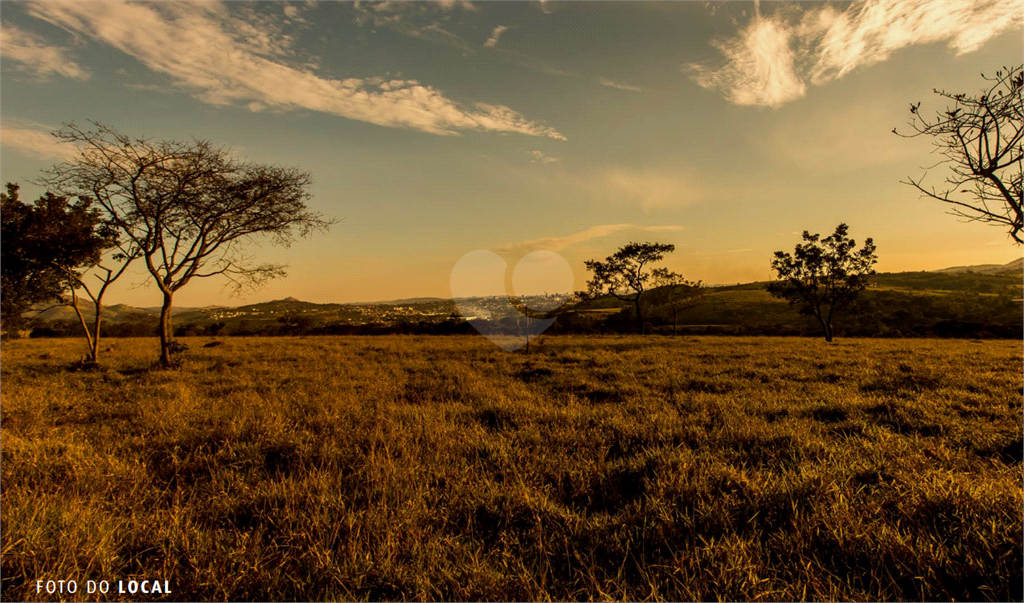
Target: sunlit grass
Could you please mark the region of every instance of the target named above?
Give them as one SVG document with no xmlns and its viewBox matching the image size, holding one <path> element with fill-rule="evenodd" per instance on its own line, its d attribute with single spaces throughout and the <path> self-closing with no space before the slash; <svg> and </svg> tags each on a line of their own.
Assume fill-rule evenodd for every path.
<svg viewBox="0 0 1024 603">
<path fill-rule="evenodd" d="M 191 349 L 180 371 L 152 370 L 155 340 L 114 340 L 100 370 L 73 370 L 81 342 L 66 340 L 4 342 L 2 365 L 2 598 L 53 599 L 34 590 L 37 579 L 167 579 L 174 599 L 263 600 L 390 599 L 496 600 L 593 599 L 815 599 L 1022 599 L 1022 362 L 1020 341 L 842 340 L 830 345 L 810 339 L 653 337 L 543 338 L 527 354 L 504 352 L 480 337 L 228 338 L 218 347 L 202 347 L 209 339 L 188 339 Z"/>
</svg>

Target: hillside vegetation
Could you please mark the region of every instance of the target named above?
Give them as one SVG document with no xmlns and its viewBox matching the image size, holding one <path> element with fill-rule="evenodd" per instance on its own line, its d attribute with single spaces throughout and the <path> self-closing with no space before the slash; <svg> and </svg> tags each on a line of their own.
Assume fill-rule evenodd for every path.
<svg viewBox="0 0 1024 603">
<path fill-rule="evenodd" d="M 1022 275 L 1015 262 L 999 273 L 942 272 L 881 273 L 871 277 L 869 286 L 851 308 L 836 317 L 837 335 L 860 337 L 918 337 L 1021 338 L 1024 333 L 1024 312 L 1022 308 Z M 796 307 L 771 296 L 765 289 L 766 282 L 708 288 L 703 300 L 695 306 L 678 312 L 678 325 L 687 333 L 818 336 L 821 328 L 813 317 L 801 315 Z M 569 314 L 559 325 L 563 330 L 617 332 L 630 332 L 636 329 L 629 306 L 612 298 L 601 298 L 575 315 Z M 646 311 L 655 332 L 671 332 L 672 316 L 663 290 L 649 292 Z"/>
<path fill-rule="evenodd" d="M 853 308 L 837 318 L 837 334 L 843 336 L 878 337 L 909 337 L 1021 338 L 1024 333 L 1021 263 L 1015 262 L 999 267 L 955 268 L 936 272 L 884 273 L 872 276 L 870 285 Z M 451 334 L 472 332 L 451 300 L 428 298 L 366 304 L 319 304 L 290 299 L 234 307 L 182 308 L 174 315 L 177 335 L 331 335 L 405 333 L 422 334 Z M 711 287 L 700 304 L 678 314 L 678 325 L 689 334 L 772 335 L 817 336 L 820 329 L 816 321 L 767 293 L 763 282 Z M 548 334 L 633 333 L 637 328 L 629 305 L 607 296 L 584 307 L 565 307 Z M 119 305 L 106 308 L 104 333 L 111 336 L 146 336 L 155 333 L 159 308 L 142 309 Z M 51 308 L 37 319 L 33 336 L 80 336 L 80 328 L 71 308 Z M 644 301 L 652 332 L 671 333 L 672 317 L 665 290 L 653 290 Z M 505 326 L 514 333 L 519 316 L 511 316 Z M 507 306 L 503 298 L 492 304 L 496 308 Z"/>
<path fill-rule="evenodd" d="M 609 599 L 652 600 L 1018 600 L 1022 598 L 1022 352 L 1018 341 L 844 339 L 834 344 L 799 338 L 543 337 L 528 355 L 503 352 L 480 337 L 232 338 L 206 348 L 207 339 L 185 339 L 191 347 L 181 370 L 154 372 L 155 340 L 117 339 L 102 370 L 73 370 L 81 343 L 73 340 L 5 341 L 2 369 L 2 452 L 0 504 L 3 600 L 37 600 L 36 579 L 166 579 L 178 600 L 305 600 L 368 599 L 484 600 Z"/>
</svg>

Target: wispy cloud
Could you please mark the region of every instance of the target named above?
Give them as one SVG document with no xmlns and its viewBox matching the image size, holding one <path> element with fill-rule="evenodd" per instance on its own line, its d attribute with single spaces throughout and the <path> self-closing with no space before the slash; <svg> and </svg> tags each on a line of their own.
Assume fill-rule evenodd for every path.
<svg viewBox="0 0 1024 603">
<path fill-rule="evenodd" d="M 295 54 L 290 37 L 280 32 L 250 8 L 239 9 L 220 3 L 165 3 L 87 2 L 55 3 L 33 3 L 27 8 L 34 16 L 78 34 L 109 45 L 137 59 L 153 71 L 167 75 L 178 86 L 211 105 L 245 105 L 256 111 L 262 108 L 311 110 L 389 127 L 404 127 L 444 136 L 470 130 L 516 133 L 565 140 L 554 128 L 532 121 L 507 106 L 474 102 L 469 108 L 446 97 L 440 90 L 413 80 L 361 78 L 334 79 L 316 74 L 307 67 L 290 66 L 287 61 Z"/>
<path fill-rule="evenodd" d="M 751 148 L 758 150 L 768 162 L 789 163 L 784 169 L 794 169 L 799 172 L 842 173 L 861 170 L 868 167 L 925 156 L 932 147 L 930 140 L 916 139 L 903 141 L 899 144 L 892 144 L 893 134 L 886 127 L 864 127 L 864 124 L 894 124 L 903 119 L 904 108 L 889 106 L 883 103 L 859 103 L 844 109 L 843 119 L 836 119 L 833 108 L 825 106 L 813 106 L 794 114 L 771 120 L 766 129 L 748 135 Z"/>
<path fill-rule="evenodd" d="M 536 57 L 514 50 L 499 47 L 495 47 L 493 51 L 498 57 L 506 61 L 519 67 L 547 75 L 566 77 L 578 79 L 582 77 L 579 74 L 552 66 L 545 61 Z"/>
<path fill-rule="evenodd" d="M 500 25 L 495 27 L 490 37 L 485 41 L 483 45 L 490 48 L 496 46 L 502 35 L 505 31 L 509 29 L 508 26 Z"/>
<path fill-rule="evenodd" d="M 547 237 L 528 240 L 510 244 L 497 248 L 499 253 L 514 255 L 524 255 L 532 251 L 543 250 L 556 252 L 594 239 L 603 238 L 621 232 L 681 232 L 686 228 L 678 225 L 669 225 L 647 226 L 625 223 L 619 224 L 597 225 L 575 233 L 558 237 Z"/>
<path fill-rule="evenodd" d="M 407 31 L 402 32 L 412 37 L 419 38 L 426 41 L 457 48 L 462 51 L 464 56 L 475 54 L 476 50 L 460 36 L 441 27 L 439 23 L 435 22 L 418 28 L 411 28 Z"/>
<path fill-rule="evenodd" d="M 125 83 L 124 87 L 128 89 L 137 91 L 160 92 L 167 92 L 169 90 L 163 86 L 156 84 Z"/>
<path fill-rule="evenodd" d="M 679 208 L 752 194 L 749 186 L 733 179 L 723 179 L 698 170 L 678 159 L 675 163 L 644 167 L 619 165 L 601 166 L 578 166 L 561 160 L 551 163 L 544 169 L 539 169 L 534 165 L 496 163 L 492 168 L 505 179 L 511 174 L 533 190 L 543 194 L 553 191 L 568 191 L 577 202 L 598 204 L 610 207 L 631 207 L 644 213 Z M 762 194 L 767 187 L 760 185 L 756 190 Z"/>
<path fill-rule="evenodd" d="M 803 96 L 806 90 L 806 85 L 797 73 L 791 41 L 793 34 L 785 23 L 779 20 L 763 18 L 757 15 L 750 25 L 733 38 L 712 42 L 726 58 L 725 65 L 717 69 L 709 69 L 697 64 L 691 64 L 686 67 L 692 74 L 692 78 L 700 87 L 721 89 L 730 102 L 741 105 L 777 106 Z"/>
<path fill-rule="evenodd" d="M 479 10 L 472 2 L 465 0 L 437 0 L 435 4 L 444 9 L 451 10 L 457 8 L 470 12 L 478 12 Z"/>
<path fill-rule="evenodd" d="M 440 0 L 425 2 L 416 2 L 405 0 L 388 0 L 373 2 L 357 1 L 352 4 L 353 9 L 357 12 L 360 23 L 366 22 L 368 16 L 377 15 L 381 17 L 368 19 L 378 26 L 390 22 L 398 21 L 411 15 L 423 15 L 435 13 L 445 13 L 458 9 L 468 12 L 479 12 L 478 8 L 467 0 Z"/>
<path fill-rule="evenodd" d="M 67 49 L 49 44 L 41 37 L 8 24 L 3 24 L 0 28 L 0 52 L 5 62 L 12 62 L 24 71 L 40 77 L 46 77 L 54 74 L 73 79 L 87 80 L 90 75 L 69 57 Z"/>
<path fill-rule="evenodd" d="M 757 9 L 749 24 L 732 37 L 712 42 L 725 58 L 725 63 L 715 68 L 700 64 L 688 64 L 683 67 L 697 84 L 705 88 L 721 90 L 728 101 L 735 104 L 776 107 L 804 96 L 808 85 L 821 85 L 842 77 L 859 67 L 872 65 L 887 60 L 893 52 L 912 45 L 945 42 L 948 48 L 959 55 L 977 50 L 989 39 L 1024 22 L 1024 12 L 1017 3 L 999 0 L 964 2 L 956 0 L 870 0 L 852 3 L 842 12 L 827 4 L 809 8 L 797 19 L 793 11 L 781 11 L 771 16 L 762 16 Z"/>
<path fill-rule="evenodd" d="M 642 92 L 641 88 L 631 85 L 614 81 L 600 76 L 599 83 L 603 86 L 625 91 Z"/>
<path fill-rule="evenodd" d="M 10 126 L 5 124 L 0 127 L 0 144 L 4 151 L 13 151 L 25 156 L 46 160 L 69 161 L 77 156 L 77 150 L 73 145 L 58 141 L 50 132 L 41 126 L 21 124 Z"/>
<path fill-rule="evenodd" d="M 355 13 L 355 23 L 360 26 L 368 26 L 376 28 L 386 28 L 408 37 L 459 49 L 464 56 L 476 54 L 476 49 L 459 35 L 443 28 L 441 23 L 453 9 L 458 8 L 472 12 L 478 9 L 469 2 L 403 1 L 370 2 L 356 2 L 351 5 Z"/>
<path fill-rule="evenodd" d="M 590 183 L 590 187 L 596 196 L 605 196 L 616 202 L 636 203 L 644 210 L 685 206 L 700 200 L 698 189 L 693 180 L 677 173 L 654 169 L 637 169 L 615 168 L 606 170 Z"/>
<path fill-rule="evenodd" d="M 541 150 L 533 150 L 530 152 L 531 156 L 531 163 L 538 163 L 546 165 L 558 162 L 560 158 L 547 155 Z"/>
<path fill-rule="evenodd" d="M 465 55 L 475 54 L 476 50 L 462 37 L 441 27 L 441 21 L 447 21 L 454 10 L 459 9 L 468 12 L 476 12 L 480 10 L 470 2 L 451 0 L 428 1 L 389 0 L 382 2 L 354 2 L 351 6 L 355 13 L 355 23 L 361 26 L 384 27 L 408 37 L 419 39 L 429 42 L 457 48 Z"/>
<path fill-rule="evenodd" d="M 547 0 L 539 0 L 537 4 L 541 12 L 545 14 L 550 14 L 555 12 L 555 7 Z"/>
</svg>

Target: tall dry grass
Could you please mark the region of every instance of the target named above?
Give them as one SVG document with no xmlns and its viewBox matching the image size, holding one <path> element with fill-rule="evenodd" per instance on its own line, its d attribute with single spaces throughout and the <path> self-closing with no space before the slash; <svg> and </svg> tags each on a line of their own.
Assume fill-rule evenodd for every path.
<svg viewBox="0 0 1024 603">
<path fill-rule="evenodd" d="M 16 341 L 3 344 L 0 491 L 2 599 L 53 600 L 34 588 L 38 579 L 110 580 L 136 578 L 169 580 L 172 600 L 508 599 L 753 600 L 1001 600 L 1022 598 L 1022 354 L 1019 341 L 844 340 L 829 346 L 816 340 L 715 338 L 545 338 L 527 354 L 502 352 L 480 337 L 392 337 L 370 338 L 233 338 L 209 349 L 197 338 L 181 370 L 152 370 L 153 340 L 117 340 L 100 370 L 73 370 L 79 341 Z"/>
</svg>

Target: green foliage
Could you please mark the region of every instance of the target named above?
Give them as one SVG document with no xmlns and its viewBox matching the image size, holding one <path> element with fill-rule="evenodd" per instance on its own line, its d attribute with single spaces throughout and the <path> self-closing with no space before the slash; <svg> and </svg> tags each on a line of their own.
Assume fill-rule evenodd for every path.
<svg viewBox="0 0 1024 603">
<path fill-rule="evenodd" d="M 856 241 L 848 237 L 848 225 L 840 223 L 833 234 L 823 239 L 818 235 L 804 231 L 802 237 L 805 243 L 797 245 L 793 254 L 777 251 L 771 265 L 779 279 L 769 284 L 767 289 L 772 295 L 800 305 L 801 312 L 816 317 L 819 321 L 826 340 L 831 341 L 833 337 L 833 319 L 837 310 L 842 310 L 850 305 L 867 285 L 869 275 L 874 274 L 873 265 L 877 262 L 876 249 L 872 239 L 868 238 L 860 250 L 856 250 Z"/>
<path fill-rule="evenodd" d="M 176 373 L 150 370 L 154 343 L 148 340 L 117 340 L 105 369 L 69 373 L 63 368 L 78 357 L 73 341 L 17 341 L 4 344 L 0 508 L 3 600 L 43 600 L 33 582 L 41 577 L 91 579 L 157 576 L 170 582 L 175 600 L 1015 600 L 1022 599 L 1021 350 L 1018 342 L 847 339 L 830 346 L 809 339 L 737 338 L 542 337 L 529 357 L 505 353 L 479 337 L 235 338 L 213 348 L 193 339 L 188 362 Z"/>
<path fill-rule="evenodd" d="M 7 193 L 0 194 L 2 224 L 0 256 L 0 288 L 2 292 L 0 312 L 8 332 L 20 325 L 22 314 L 35 304 L 60 300 L 62 294 L 70 288 L 82 269 L 95 265 L 100 259 L 103 252 L 114 244 L 116 236 L 87 199 L 80 199 L 73 203 L 67 198 L 47 192 L 31 205 L 20 200 L 18 184 L 7 183 Z"/>
</svg>

